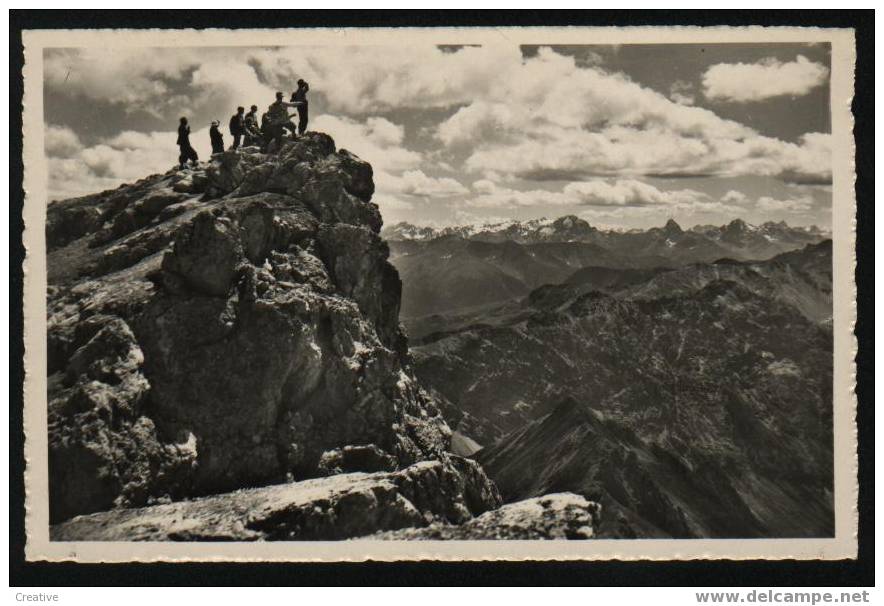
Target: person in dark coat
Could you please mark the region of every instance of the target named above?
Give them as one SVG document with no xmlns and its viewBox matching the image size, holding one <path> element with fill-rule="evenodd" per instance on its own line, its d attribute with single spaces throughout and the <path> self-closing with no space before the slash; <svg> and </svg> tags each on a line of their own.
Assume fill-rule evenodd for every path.
<svg viewBox="0 0 884 606">
<path fill-rule="evenodd" d="M 267 132 L 270 124 L 270 119 L 269 112 L 265 112 L 261 114 L 260 123 L 260 130 L 263 136 Z"/>
<path fill-rule="evenodd" d="M 192 147 L 189 140 L 190 128 L 186 117 L 181 117 L 178 132 L 177 144 L 180 150 L 179 161 L 180 168 L 185 168 L 187 161 L 191 162 L 193 166 L 196 166 L 198 159 L 198 154 Z"/>
<path fill-rule="evenodd" d="M 261 134 L 258 122 L 257 109 L 258 109 L 256 105 L 252 105 L 249 112 L 244 116 L 244 145 L 248 146 L 260 143 Z"/>
<path fill-rule="evenodd" d="M 224 149 L 223 136 L 219 129 L 219 120 L 213 120 L 209 131 L 212 148 L 212 154 L 223 153 Z"/>
<path fill-rule="evenodd" d="M 237 108 L 237 113 L 232 116 L 229 123 L 229 129 L 230 133 L 233 138 L 233 143 L 230 149 L 236 149 L 240 146 L 241 138 L 245 131 L 244 118 L 244 107 L 241 106 Z"/>
<path fill-rule="evenodd" d="M 294 137 L 296 132 L 296 128 L 290 119 L 288 112 L 288 108 L 297 106 L 297 104 L 284 102 L 282 92 L 277 92 L 275 102 L 270 105 L 268 109 L 268 125 L 267 148 L 269 149 L 274 141 L 277 141 L 277 149 L 281 146 L 284 136 L 285 130 L 291 130 Z"/>
<path fill-rule="evenodd" d="M 309 90 L 309 86 L 307 82 L 300 78 L 297 83 L 299 88 L 292 94 L 291 101 L 293 103 L 298 103 L 297 108 L 299 119 L 298 127 L 299 135 L 303 135 L 307 131 L 308 117 L 308 103 L 306 95 Z"/>
</svg>

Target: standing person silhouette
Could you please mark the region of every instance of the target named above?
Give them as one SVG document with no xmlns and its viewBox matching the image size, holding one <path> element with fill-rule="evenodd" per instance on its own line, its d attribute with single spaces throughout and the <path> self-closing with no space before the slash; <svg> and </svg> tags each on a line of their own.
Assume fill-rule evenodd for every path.
<svg viewBox="0 0 884 606">
<path fill-rule="evenodd" d="M 213 120 L 209 131 L 212 148 L 212 154 L 223 153 L 224 149 L 223 137 L 219 129 L 220 122 L 217 120 Z"/>
<path fill-rule="evenodd" d="M 232 116 L 229 122 L 229 131 L 233 139 L 233 143 L 230 149 L 238 149 L 240 145 L 242 136 L 245 132 L 244 117 L 244 107 L 240 106 L 237 109 L 237 113 Z"/>
<path fill-rule="evenodd" d="M 260 140 L 260 130 L 258 122 L 257 109 L 258 109 L 256 105 L 252 105 L 249 112 L 245 116 L 243 121 L 244 129 L 244 145 L 247 146 L 254 145 Z"/>
<path fill-rule="evenodd" d="M 299 135 L 303 135 L 307 130 L 308 118 L 308 103 L 306 95 L 309 90 L 309 86 L 307 82 L 302 79 L 297 80 L 298 87 L 297 91 L 293 92 L 291 98 L 291 102 L 298 103 L 297 108 L 299 118 L 298 129 Z"/>
<path fill-rule="evenodd" d="M 195 167 L 198 161 L 198 154 L 192 147 L 189 140 L 190 128 L 186 117 L 181 117 L 178 129 L 178 135 L 177 142 L 180 151 L 179 160 L 179 164 L 181 169 L 185 168 L 188 160 Z"/>
</svg>

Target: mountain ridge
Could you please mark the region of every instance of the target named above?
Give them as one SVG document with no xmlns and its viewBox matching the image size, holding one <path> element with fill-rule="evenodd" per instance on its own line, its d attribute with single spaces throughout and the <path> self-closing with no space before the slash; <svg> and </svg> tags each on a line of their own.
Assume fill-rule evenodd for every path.
<svg viewBox="0 0 884 606">
<path fill-rule="evenodd" d="M 375 203 L 372 166 L 345 150 L 337 150 L 330 136 L 312 131 L 268 154 L 253 146 L 223 152 L 194 167 L 172 169 L 108 191 L 50 204 L 46 222 L 48 275 L 47 304 L 49 488 L 50 535 L 62 540 L 334 540 L 432 525 L 459 526 L 501 506 L 499 492 L 478 464 L 452 453 L 452 433 L 436 401 L 417 381 L 399 319 L 401 282 L 380 232 L 383 220 Z M 598 516 L 598 506 L 574 495 L 564 495 L 570 509 L 545 511 L 535 531 L 553 539 L 581 520 L 591 525 Z M 457 531 L 460 537 L 479 536 L 489 528 L 478 522 Z"/>
<path fill-rule="evenodd" d="M 462 314 L 484 305 L 498 304 L 519 299 L 542 285 L 562 283 L 584 267 L 600 267 L 616 270 L 649 270 L 672 269 L 699 263 L 720 263 L 729 258 L 739 262 L 762 261 L 825 240 L 823 232 L 789 227 L 782 223 L 769 222 L 759 227 L 751 226 L 740 220 L 715 228 L 700 226 L 686 230 L 671 219 L 662 227 L 625 232 L 603 231 L 574 216 L 567 216 L 554 220 L 535 220 L 477 227 L 415 232 L 394 227 L 384 229 L 391 251 L 390 259 L 403 277 L 402 315 L 409 332 L 420 337 L 426 334 L 429 326 L 438 327 L 440 314 Z"/>
<path fill-rule="evenodd" d="M 393 241 L 424 241 L 450 236 L 493 242 L 507 240 L 523 243 L 547 241 L 592 241 L 594 235 L 633 235 L 656 231 L 668 235 L 678 235 L 689 232 L 705 235 L 713 239 L 728 238 L 733 239 L 741 234 L 752 233 L 781 238 L 800 238 L 804 236 L 823 238 L 830 237 L 830 233 L 814 225 L 802 227 L 791 227 L 784 221 L 768 221 L 758 225 L 752 225 L 737 217 L 727 224 L 719 226 L 699 224 L 686 229 L 670 218 L 663 227 L 619 229 L 602 229 L 594 227 L 585 220 L 573 215 L 565 215 L 554 219 L 545 218 L 459 225 L 438 227 L 428 225 L 420 226 L 404 221 L 383 227 L 382 234 L 385 239 Z"/>
<path fill-rule="evenodd" d="M 475 315 L 461 325 L 427 335 L 411 345 L 419 380 L 443 402 L 443 411 L 453 428 L 484 446 L 474 455 L 498 485 L 505 500 L 530 498 L 539 492 L 567 490 L 600 502 L 606 511 L 601 536 L 828 536 L 832 531 L 831 474 L 831 241 L 824 241 L 767 261 L 700 264 L 665 270 L 618 270 L 584 267 L 563 284 L 540 286 L 516 305 L 503 305 Z M 558 410 L 568 400 L 572 408 L 591 408 L 595 417 Z M 685 479 L 704 469 L 695 482 Z M 607 420 L 601 425 L 592 421 L 599 416 Z"/>
</svg>

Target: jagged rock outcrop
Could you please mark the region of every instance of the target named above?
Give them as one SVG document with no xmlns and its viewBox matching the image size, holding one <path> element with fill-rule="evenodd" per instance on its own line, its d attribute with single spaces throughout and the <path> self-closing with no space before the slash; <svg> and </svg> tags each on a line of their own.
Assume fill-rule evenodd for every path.
<svg viewBox="0 0 884 606">
<path fill-rule="evenodd" d="M 108 192 L 49 205 L 47 223 L 49 279 L 48 316 L 50 518 L 53 522 L 114 507 L 130 507 L 342 472 L 397 469 L 398 495 L 411 485 L 422 487 L 427 475 L 405 470 L 421 460 L 445 467 L 441 486 L 457 485 L 455 493 L 442 491 L 439 505 L 422 496 L 434 491 L 432 485 L 407 497 L 415 507 L 402 514 L 403 523 L 423 511 L 447 509 L 445 520 L 457 523 L 494 505 L 496 496 L 480 467 L 449 456 L 451 432 L 433 399 L 415 383 L 398 317 L 401 284 L 379 233 L 382 222 L 377 206 L 369 201 L 374 189 L 371 166 L 345 150 L 336 151 L 330 136 L 312 132 L 271 155 L 252 147 L 223 153 L 196 169 L 172 170 Z M 367 526 L 366 533 L 400 525 Z"/>
<path fill-rule="evenodd" d="M 319 469 L 327 475 L 346 473 L 356 470 L 369 471 L 391 471 L 395 469 L 397 464 L 396 459 L 373 444 L 367 445 L 351 445 L 324 452 L 319 462 Z"/>
<path fill-rule="evenodd" d="M 502 539 L 535 540 L 565 539 L 574 540 L 594 538 L 601 514 L 601 505 L 571 493 L 557 493 L 513 503 L 483 514 L 460 525 L 454 525 L 436 522 L 422 528 L 410 528 L 379 533 L 374 538 L 389 540 L 483 540 Z"/>
<path fill-rule="evenodd" d="M 131 541 L 206 540 L 248 541 L 253 540 L 336 540 L 354 538 L 382 531 L 425 526 L 460 525 L 500 504 L 500 496 L 475 462 L 453 457 L 445 462 L 425 461 L 393 473 L 356 473 L 237 491 L 188 501 L 160 504 L 143 508 L 107 511 L 77 517 L 52 527 L 51 540 Z M 576 526 L 591 528 L 591 519 L 582 514 L 578 505 L 559 505 L 563 515 L 549 516 L 550 506 L 538 512 L 537 527 L 556 527 L 560 522 L 566 530 Z M 511 514 L 502 516 L 512 525 L 519 520 Z"/>
</svg>

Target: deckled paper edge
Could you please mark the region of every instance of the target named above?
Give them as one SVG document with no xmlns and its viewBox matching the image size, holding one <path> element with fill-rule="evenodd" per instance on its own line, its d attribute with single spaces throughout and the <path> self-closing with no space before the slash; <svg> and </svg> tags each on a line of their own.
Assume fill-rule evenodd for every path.
<svg viewBox="0 0 884 606">
<path fill-rule="evenodd" d="M 355 29 L 269 30 L 36 30 L 22 32 L 25 51 L 23 132 L 25 203 L 23 210 L 26 257 L 24 262 L 25 430 L 26 559 L 30 560 L 92 562 L 228 561 L 249 562 L 292 561 L 298 562 L 599 560 L 794 559 L 843 559 L 856 557 L 858 520 L 856 397 L 856 338 L 853 332 L 856 320 L 856 246 L 855 152 L 852 107 L 856 55 L 853 30 L 787 27 L 672 27 L 627 27 Z M 243 46 L 307 44 L 360 44 L 389 45 L 392 38 L 402 44 L 493 43 L 502 39 L 509 43 L 577 44 L 771 42 L 830 42 L 832 46 L 831 104 L 833 143 L 833 285 L 835 485 L 836 538 L 825 539 L 738 539 L 546 541 L 370 541 L 259 543 L 220 543 L 50 542 L 48 528 L 48 472 L 47 468 L 45 199 L 48 182 L 43 147 L 43 48 L 102 45 L 107 46 Z"/>
</svg>

